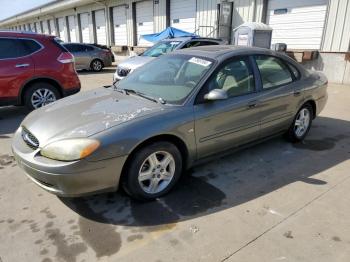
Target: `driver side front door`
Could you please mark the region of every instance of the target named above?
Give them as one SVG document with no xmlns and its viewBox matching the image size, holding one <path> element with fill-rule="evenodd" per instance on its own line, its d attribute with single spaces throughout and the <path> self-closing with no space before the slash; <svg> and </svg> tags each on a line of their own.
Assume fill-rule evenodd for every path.
<svg viewBox="0 0 350 262">
<path fill-rule="evenodd" d="M 249 142 L 255 140 L 259 135 L 260 124 L 259 115 L 259 110 L 256 99 L 257 95 L 256 90 L 255 80 L 251 63 L 248 57 L 233 58 L 227 61 L 217 70 L 213 74 L 203 88 L 199 95 L 201 96 L 213 89 L 223 89 L 227 92 L 228 98 L 224 100 L 210 101 L 206 101 L 200 97 L 198 103 L 194 106 L 195 124 L 195 131 L 197 147 L 197 157 L 200 158 L 206 157 Z"/>
</svg>

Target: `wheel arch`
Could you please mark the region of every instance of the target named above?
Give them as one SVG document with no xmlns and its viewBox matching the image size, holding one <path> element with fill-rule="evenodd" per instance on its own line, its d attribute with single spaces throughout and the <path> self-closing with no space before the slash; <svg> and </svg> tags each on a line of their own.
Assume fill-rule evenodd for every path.
<svg viewBox="0 0 350 262">
<path fill-rule="evenodd" d="M 306 100 L 300 108 L 307 104 L 310 104 L 312 106 L 313 112 L 313 119 L 315 119 L 317 114 L 317 110 L 316 103 L 313 99 L 309 99 L 307 100 Z"/>
<path fill-rule="evenodd" d="M 134 148 L 133 149 L 127 158 L 124 165 L 122 169 L 121 178 L 121 182 L 126 175 L 126 171 L 131 162 L 131 160 L 135 153 L 142 148 L 153 143 L 158 142 L 164 141 L 165 142 L 169 142 L 175 145 L 178 149 L 179 150 L 182 157 L 183 163 L 183 169 L 186 169 L 187 165 L 189 161 L 189 152 L 186 144 L 182 139 L 175 135 L 171 134 L 164 134 L 160 135 L 157 135 L 149 138 L 145 140 L 139 144 Z"/>
<path fill-rule="evenodd" d="M 36 83 L 47 83 L 55 87 L 62 97 L 64 96 L 63 90 L 62 87 L 59 82 L 51 78 L 45 77 L 36 77 L 38 78 L 31 79 L 26 82 L 22 87 L 20 90 L 20 93 L 18 97 L 18 104 L 22 106 L 25 100 L 24 96 L 29 87 Z"/>
</svg>

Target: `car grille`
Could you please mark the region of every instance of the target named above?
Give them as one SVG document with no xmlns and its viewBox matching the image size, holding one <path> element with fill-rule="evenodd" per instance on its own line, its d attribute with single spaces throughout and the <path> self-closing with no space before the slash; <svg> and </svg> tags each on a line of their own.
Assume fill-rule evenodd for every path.
<svg viewBox="0 0 350 262">
<path fill-rule="evenodd" d="M 120 77 L 124 77 L 128 75 L 131 70 L 132 69 L 118 68 L 117 67 L 117 72 Z"/>
<path fill-rule="evenodd" d="M 37 138 L 28 130 L 24 127 L 22 125 L 22 130 L 21 134 L 22 138 L 27 145 L 31 148 L 35 150 L 36 149 L 39 147 L 39 142 Z"/>
</svg>

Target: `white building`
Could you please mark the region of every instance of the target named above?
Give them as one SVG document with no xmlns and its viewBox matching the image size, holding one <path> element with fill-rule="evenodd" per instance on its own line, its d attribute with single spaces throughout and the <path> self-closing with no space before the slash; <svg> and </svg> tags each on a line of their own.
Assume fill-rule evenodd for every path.
<svg viewBox="0 0 350 262">
<path fill-rule="evenodd" d="M 164 29 L 169 25 L 186 31 L 193 32 L 205 37 L 217 37 L 220 13 L 220 6 L 224 2 L 233 2 L 233 7 L 230 16 L 230 31 L 244 22 L 263 22 L 273 27 L 272 43 L 286 43 L 291 54 L 299 61 L 304 63 L 307 67 L 324 72 L 331 82 L 350 83 L 350 0 L 236 0 L 144 0 L 140 1 L 134 0 L 59 0 L 16 15 L 0 22 L 0 27 L 5 29 L 30 30 L 42 33 L 57 35 L 64 41 L 71 42 L 99 43 L 111 46 L 115 53 L 136 50 L 147 44 L 140 40 L 140 35 L 158 32 Z M 311 55 L 310 49 L 319 51 L 319 56 Z"/>
</svg>

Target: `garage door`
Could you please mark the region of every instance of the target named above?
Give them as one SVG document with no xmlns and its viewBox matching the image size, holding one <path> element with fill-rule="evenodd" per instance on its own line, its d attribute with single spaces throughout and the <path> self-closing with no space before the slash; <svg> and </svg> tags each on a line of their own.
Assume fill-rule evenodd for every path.
<svg viewBox="0 0 350 262">
<path fill-rule="evenodd" d="M 54 20 L 50 19 L 49 21 L 50 29 L 50 34 L 53 35 L 57 35 L 57 33 L 55 27 Z"/>
<path fill-rule="evenodd" d="M 66 40 L 65 27 L 66 29 L 64 18 L 58 18 L 58 30 L 60 39 L 65 42 L 67 39 Z"/>
<path fill-rule="evenodd" d="M 70 42 L 77 42 L 76 29 L 75 16 L 68 16 L 68 26 L 69 30 Z"/>
<path fill-rule="evenodd" d="M 196 22 L 196 1 L 194 0 L 171 0 L 170 3 L 170 18 L 171 26 L 187 32 L 193 33 L 195 32 Z"/>
<path fill-rule="evenodd" d="M 42 33 L 41 26 L 40 27 L 40 22 L 35 22 L 36 30 L 37 33 Z"/>
<path fill-rule="evenodd" d="M 126 16 L 126 10 L 125 6 L 119 6 L 113 8 L 113 19 L 114 37 L 114 41 L 115 45 L 127 45 L 127 35 Z"/>
<path fill-rule="evenodd" d="M 141 39 L 140 38 L 141 35 L 154 33 L 153 18 L 153 1 L 152 1 L 146 0 L 148 1 L 137 2 L 136 5 L 136 18 L 137 38 L 137 44 L 140 45 L 150 45 L 150 43 Z"/>
<path fill-rule="evenodd" d="M 85 43 L 90 43 L 90 36 L 89 19 L 89 14 L 87 13 L 83 13 L 81 14 L 80 15 L 80 22 L 82 38 L 82 42 Z"/>
<path fill-rule="evenodd" d="M 327 4 L 327 0 L 311 0 L 307 1 L 301 0 L 296 0 L 292 1 L 286 0 L 271 0 L 268 5 L 267 22 L 273 29 L 272 38 L 272 43 L 286 43 L 289 50 L 290 49 L 319 49 L 321 44 L 322 36 L 326 14 Z"/>
<path fill-rule="evenodd" d="M 49 35 L 50 34 L 48 25 L 47 21 L 42 21 L 43 29 L 43 31 L 44 33 Z"/>
<path fill-rule="evenodd" d="M 34 32 L 35 32 L 35 26 L 33 22 L 32 24 L 30 24 L 31 31 Z"/>
<path fill-rule="evenodd" d="M 105 45 L 107 44 L 106 31 L 106 26 L 105 11 L 103 10 L 97 10 L 99 11 L 95 11 L 95 19 L 96 33 L 97 43 L 100 44 Z"/>
</svg>

